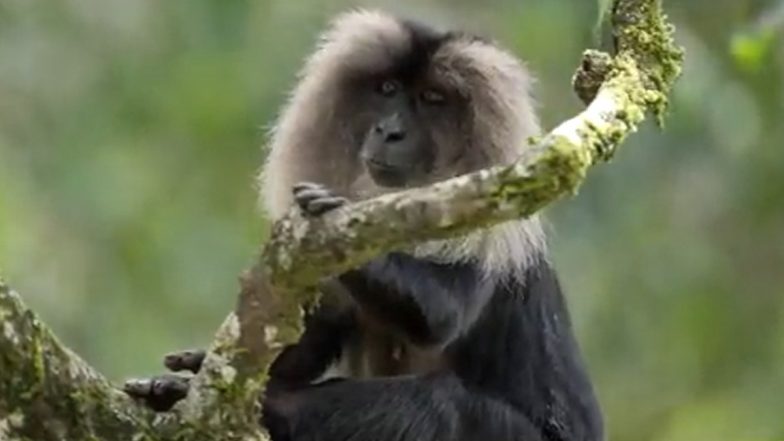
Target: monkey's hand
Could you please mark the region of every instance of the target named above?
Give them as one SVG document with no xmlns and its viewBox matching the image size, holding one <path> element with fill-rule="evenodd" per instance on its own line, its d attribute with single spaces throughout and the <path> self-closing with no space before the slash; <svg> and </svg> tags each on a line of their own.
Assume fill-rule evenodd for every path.
<svg viewBox="0 0 784 441">
<path fill-rule="evenodd" d="M 340 207 L 348 203 L 348 199 L 336 195 L 330 190 L 319 184 L 307 182 L 302 182 L 294 185 L 293 190 L 294 198 L 297 204 L 306 215 L 313 216 L 319 216 L 327 212 Z"/>
<path fill-rule="evenodd" d="M 123 391 L 131 397 L 142 401 L 149 407 L 155 411 L 162 412 L 170 410 L 175 404 L 187 396 L 190 378 L 171 374 L 166 374 L 150 378 L 127 380 L 123 386 Z M 188 350 L 165 355 L 164 364 L 170 371 L 177 372 L 185 370 L 197 373 L 200 369 L 206 353 L 202 350 Z"/>
</svg>

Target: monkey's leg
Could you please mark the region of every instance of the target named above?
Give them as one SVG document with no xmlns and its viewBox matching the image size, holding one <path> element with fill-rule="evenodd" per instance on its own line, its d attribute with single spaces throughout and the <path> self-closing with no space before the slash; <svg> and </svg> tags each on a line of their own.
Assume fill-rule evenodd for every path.
<svg viewBox="0 0 784 441">
<path fill-rule="evenodd" d="M 525 415 L 498 399 L 483 394 L 474 388 L 469 389 L 451 373 L 425 376 L 390 377 L 365 380 L 347 380 L 332 382 L 295 391 L 269 390 L 263 407 L 263 421 L 274 441 L 335 441 L 340 440 L 417 441 L 507 440 L 542 441 L 542 434 Z"/>
</svg>

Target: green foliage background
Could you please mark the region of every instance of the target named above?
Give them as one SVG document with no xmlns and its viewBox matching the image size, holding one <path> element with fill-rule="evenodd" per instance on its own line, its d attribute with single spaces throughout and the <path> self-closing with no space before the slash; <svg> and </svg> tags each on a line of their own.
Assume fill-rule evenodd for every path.
<svg viewBox="0 0 784 441">
<path fill-rule="evenodd" d="M 160 355 L 172 349 L 204 345 L 233 303 L 238 272 L 250 262 L 266 228 L 254 202 L 253 175 L 263 158 L 264 131 L 283 102 L 300 63 L 328 16 L 349 6 L 349 1 L 241 0 L 0 0 L 0 269 L 65 342 L 114 379 L 160 372 Z M 784 80 L 784 47 L 781 34 L 784 7 L 771 0 L 665 0 L 688 54 L 686 69 L 674 95 L 672 113 L 664 134 L 648 126 L 626 144 L 612 165 L 595 170 L 580 195 L 549 210 L 553 227 L 552 248 L 570 298 L 576 327 L 608 417 L 610 438 L 617 441 L 784 440 Z M 372 4 L 417 17 L 467 26 L 493 35 L 526 59 L 540 77 L 538 94 L 548 128 L 581 109 L 568 84 L 581 50 L 607 38 L 596 33 L 597 2 L 581 0 L 403 1 L 381 0 Z"/>
</svg>

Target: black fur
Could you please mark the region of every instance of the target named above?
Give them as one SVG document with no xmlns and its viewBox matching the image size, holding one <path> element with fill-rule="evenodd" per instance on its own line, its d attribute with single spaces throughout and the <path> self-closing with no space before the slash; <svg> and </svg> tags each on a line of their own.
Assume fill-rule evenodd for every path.
<svg viewBox="0 0 784 441">
<path fill-rule="evenodd" d="M 422 72 L 428 67 L 431 57 L 439 48 L 443 44 L 451 38 L 451 34 L 435 30 L 428 26 L 412 20 L 403 20 L 401 23 L 409 33 L 412 39 L 411 50 L 400 59 L 395 62 L 396 69 L 391 74 L 400 78 L 404 81 L 410 81 L 414 79 L 422 77 Z"/>
<path fill-rule="evenodd" d="M 263 421 L 275 441 L 317 441 L 370 440 L 374 441 L 465 440 L 598 441 L 603 439 L 602 417 L 572 332 L 568 312 L 554 272 L 543 256 L 520 277 L 484 274 L 475 262 L 437 263 L 402 253 L 389 253 L 337 278 L 353 302 L 346 311 L 327 302 L 310 317 L 300 343 L 286 348 L 273 365 L 263 405 Z M 369 169 L 381 162 L 386 173 L 395 164 L 395 180 L 382 173 L 371 174 L 374 180 L 382 179 L 384 186 L 411 185 L 420 167 L 428 175 L 426 150 L 433 144 L 420 136 L 429 128 L 416 126 L 433 120 L 422 116 L 414 102 L 417 85 L 436 50 L 455 35 L 437 32 L 411 22 L 402 22 L 412 37 L 412 51 L 395 62 L 395 70 L 382 74 L 382 80 L 393 79 L 402 86 L 398 94 L 373 98 L 370 106 L 380 119 L 395 114 L 395 124 L 408 124 L 400 137 L 387 138 L 382 126 L 365 140 L 362 150 L 363 159 L 370 158 Z M 412 345 L 439 353 L 438 362 L 430 370 L 385 374 L 373 371 L 373 378 L 347 378 L 314 384 L 329 365 L 344 356 L 347 344 L 365 332 L 357 316 L 360 312 Z M 294 188 L 295 200 L 305 213 L 316 216 L 340 204 L 328 188 L 310 185 Z M 329 202 L 327 210 L 322 210 L 321 200 Z"/>
<path fill-rule="evenodd" d="M 525 270 L 525 277 L 484 274 L 475 262 L 437 263 L 402 253 L 390 253 L 342 275 L 337 280 L 351 301 L 338 306 L 327 301 L 306 317 L 306 331 L 298 343 L 286 348 L 272 365 L 263 404 L 263 420 L 274 441 L 469 441 L 599 441 L 604 439 L 601 414 L 576 343 L 564 299 L 554 271 L 544 256 Z M 393 78 L 404 86 L 397 100 L 372 95 L 370 88 L 353 87 L 374 105 L 356 112 L 357 117 L 387 117 L 383 112 L 410 117 L 407 136 L 385 137 L 368 148 L 363 145 L 363 153 L 383 168 L 382 178 L 394 164 L 395 178 L 402 186 L 413 186 L 418 170 L 429 158 L 421 148 L 434 150 L 431 140 L 422 138 L 435 118 L 424 118 L 414 103 L 416 83 L 438 48 L 456 34 L 440 33 L 410 22 L 403 22 L 413 38 L 412 51 L 396 62 L 396 69 L 372 80 Z M 327 367 L 343 356 L 347 345 L 363 333 L 360 311 L 413 346 L 437 352 L 440 361 L 429 370 L 361 378 L 334 379 L 316 384 Z M 295 201 L 308 216 L 318 216 L 347 202 L 316 183 L 295 186 Z M 170 396 L 168 385 L 176 392 L 182 389 L 180 382 L 166 380 L 153 387 L 130 388 L 129 394 L 149 401 Z M 431 110 L 450 123 L 458 120 L 446 107 Z M 155 408 L 165 410 L 172 406 L 169 399 Z M 351 136 L 362 140 L 368 127 Z M 374 133 L 377 121 L 368 122 Z M 394 104 L 393 112 L 383 107 Z M 373 100 L 389 101 L 382 105 Z"/>
<path fill-rule="evenodd" d="M 275 440 L 345 440 L 410 441 L 417 440 L 499 440 L 596 441 L 604 438 L 600 412 L 573 336 L 568 314 L 555 273 L 544 258 L 528 271 L 524 284 L 513 280 L 485 280 L 472 264 L 437 264 L 402 254 L 390 254 L 340 278 L 360 306 L 421 344 L 443 344 L 447 367 L 427 374 L 361 380 L 349 379 L 316 385 L 289 384 L 280 374 L 280 359 L 273 368 L 265 405 L 265 421 Z M 311 372 L 319 372 L 340 354 L 340 349 L 328 335 L 341 338 L 328 321 L 310 322 L 300 343 L 287 349 L 284 358 L 292 365 L 311 365 Z"/>
</svg>

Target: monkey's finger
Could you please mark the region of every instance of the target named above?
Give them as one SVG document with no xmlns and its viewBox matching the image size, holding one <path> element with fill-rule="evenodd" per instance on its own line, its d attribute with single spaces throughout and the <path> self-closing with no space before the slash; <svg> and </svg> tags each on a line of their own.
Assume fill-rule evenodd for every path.
<svg viewBox="0 0 784 441">
<path fill-rule="evenodd" d="M 133 397 L 139 398 L 143 398 L 148 396 L 151 392 L 152 388 L 152 379 L 146 378 L 141 379 L 134 379 L 126 380 L 123 386 L 122 390 L 127 394 Z"/>
<path fill-rule="evenodd" d="M 187 370 L 193 372 L 194 374 L 199 372 L 207 352 L 203 350 L 186 350 L 167 354 L 164 358 L 164 365 L 170 370 L 176 372 Z"/>
<path fill-rule="evenodd" d="M 123 387 L 123 391 L 131 397 L 144 400 L 149 407 L 156 411 L 167 411 L 177 402 L 183 399 L 187 394 L 189 387 L 189 379 L 184 377 L 169 375 L 145 379 L 135 379 L 126 381 Z"/>
<path fill-rule="evenodd" d="M 167 375 L 169 376 L 153 377 L 151 391 L 154 397 L 170 396 L 179 399 L 184 398 L 189 388 L 189 379 L 185 377 Z"/>
<path fill-rule="evenodd" d="M 315 189 L 320 188 L 324 188 L 324 186 L 323 185 L 311 182 L 300 182 L 296 184 L 292 187 L 293 194 L 294 193 L 298 193 L 304 190 Z"/>
<path fill-rule="evenodd" d="M 294 195 L 296 200 L 300 204 L 306 204 L 317 199 L 321 199 L 334 197 L 335 195 L 328 190 L 321 188 L 317 189 L 312 189 L 304 190 Z"/>
<path fill-rule="evenodd" d="M 189 378 L 175 375 L 163 375 L 158 377 L 134 379 L 126 380 L 122 389 L 127 394 L 133 397 L 142 398 L 147 398 L 158 395 L 166 395 L 172 393 L 179 395 L 186 393 L 189 385 Z"/>
<path fill-rule="evenodd" d="M 329 197 L 314 200 L 307 205 L 306 211 L 310 214 L 314 216 L 318 216 L 327 212 L 333 210 L 346 204 L 349 201 L 343 197 Z"/>
</svg>

